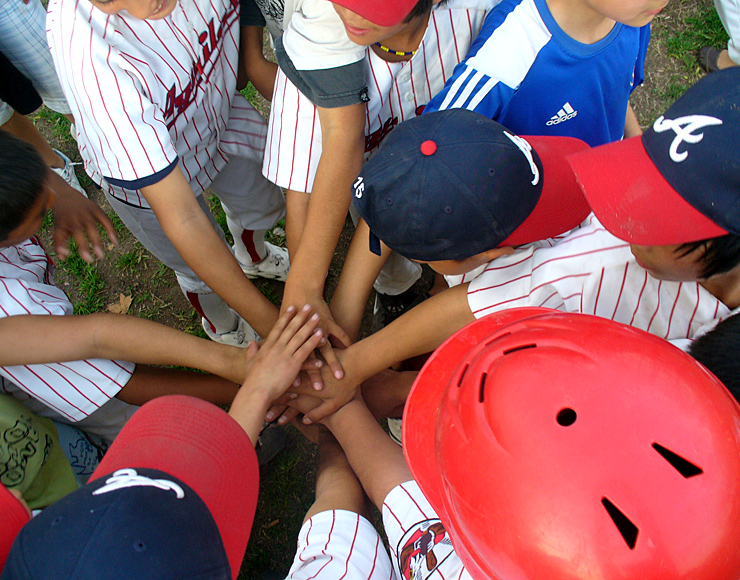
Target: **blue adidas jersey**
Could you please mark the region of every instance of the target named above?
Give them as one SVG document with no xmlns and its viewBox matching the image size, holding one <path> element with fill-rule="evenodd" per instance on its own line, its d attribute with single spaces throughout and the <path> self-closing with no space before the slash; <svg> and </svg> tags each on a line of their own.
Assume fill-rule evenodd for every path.
<svg viewBox="0 0 740 580">
<path fill-rule="evenodd" d="M 478 36 L 464 61 L 458 65 L 442 91 L 426 106 L 425 112 L 455 108 L 466 108 L 488 116 L 520 135 L 552 135 L 578 137 L 593 146 L 620 140 L 623 136 L 628 100 L 632 90 L 644 81 L 644 63 L 650 35 L 650 25 L 638 28 L 617 23 L 609 34 L 599 42 L 587 45 L 574 40 L 557 25 L 544 0 L 504 0 L 489 13 Z"/>
</svg>

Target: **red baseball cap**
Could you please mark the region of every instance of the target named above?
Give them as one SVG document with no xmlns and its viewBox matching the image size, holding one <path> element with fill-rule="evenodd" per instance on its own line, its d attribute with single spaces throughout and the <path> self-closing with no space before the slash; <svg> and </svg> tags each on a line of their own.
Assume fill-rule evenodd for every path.
<svg viewBox="0 0 740 580">
<path fill-rule="evenodd" d="M 416 481 L 450 534 L 455 549 L 471 576 L 477 580 L 539 580 L 543 578 L 621 580 L 626 578 L 728 580 L 740 577 L 740 538 L 736 530 L 740 515 L 740 407 L 720 382 L 690 356 L 654 335 L 599 317 L 531 308 L 505 311 L 479 319 L 452 336 L 430 358 L 416 380 L 406 404 L 403 423 L 404 454 Z"/>
<path fill-rule="evenodd" d="M 729 233 L 740 235 L 740 163 L 737 151 L 737 137 L 740 131 L 740 69 L 734 68 L 707 75 L 685 93 L 641 136 L 601 146 L 569 156 L 568 160 L 593 211 L 604 226 L 619 239 L 642 245 L 664 245 L 681 244 L 723 236 Z"/>
<path fill-rule="evenodd" d="M 2 570 L 13 542 L 18 533 L 21 529 L 31 518 L 27 508 L 4 486 L 0 484 L 0 518 L 3 522 L 0 526 L 0 570 Z"/>
<path fill-rule="evenodd" d="M 142 406 L 129 421 L 109 449 L 86 485 L 58 501 L 29 522 L 19 533 L 8 558 L 4 577 L 15 579 L 72 578 L 82 580 L 112 577 L 107 572 L 125 570 L 129 577 L 237 579 L 245 553 L 255 512 L 259 485 L 258 463 L 252 443 L 238 423 L 217 406 L 191 397 L 176 395 L 156 399 Z"/>
<path fill-rule="evenodd" d="M 380 26 L 387 27 L 395 26 L 400 23 L 408 16 L 419 0 L 339 0 L 331 3 L 342 6 L 356 13 L 367 20 Z"/>
</svg>

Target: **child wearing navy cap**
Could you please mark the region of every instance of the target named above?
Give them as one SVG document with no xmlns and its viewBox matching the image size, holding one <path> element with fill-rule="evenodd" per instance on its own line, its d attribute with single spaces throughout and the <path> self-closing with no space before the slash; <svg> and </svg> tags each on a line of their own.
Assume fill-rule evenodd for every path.
<svg viewBox="0 0 740 580">
<path fill-rule="evenodd" d="M 473 243 L 486 234 L 478 225 L 449 234 L 469 241 L 472 249 L 467 257 L 458 254 L 416 255 L 416 259 L 445 262 L 443 273 L 458 275 L 447 280 L 457 285 L 418 306 L 385 329 L 339 353 L 346 377 L 337 381 L 324 372 L 324 405 L 308 414 L 309 420 L 318 420 L 350 399 L 362 381 L 396 362 L 431 351 L 462 326 L 489 313 L 518 306 L 542 306 L 570 312 L 584 312 L 620 321 L 673 341 L 685 341 L 701 333 L 739 307 L 740 216 L 735 213 L 740 187 L 734 143 L 740 123 L 740 70 L 712 74 L 693 87 L 666 112 L 644 136 L 579 152 L 569 158 L 581 186 L 595 213 L 569 234 L 522 246 L 488 263 Z M 363 198 L 372 187 L 379 199 L 392 199 L 394 212 L 364 211 L 362 202 L 357 206 L 372 231 L 385 231 L 380 224 L 397 213 L 400 203 L 389 192 L 398 190 L 380 168 L 384 159 L 394 158 L 398 175 L 404 167 L 431 191 L 437 184 L 422 178 L 431 168 L 411 169 L 409 155 L 419 164 L 424 154 L 415 155 L 405 141 L 398 150 L 390 139 L 379 155 L 364 168 L 361 184 Z M 473 141 L 465 154 L 454 154 L 457 184 L 451 179 L 439 183 L 449 198 L 463 197 L 474 184 L 482 143 Z M 420 131 L 415 140 L 418 152 L 426 140 L 435 140 L 438 150 L 428 158 L 431 166 L 443 163 L 448 152 L 439 136 L 430 138 Z M 399 126 L 392 136 L 399 140 L 415 128 L 414 121 Z M 444 258 L 463 259 L 464 268 L 453 272 Z M 424 223 L 431 225 L 444 214 L 431 211 Z M 450 124 L 444 134 L 465 134 Z M 488 169 L 495 174 L 504 168 L 492 162 Z M 437 246 L 433 233 L 427 243 Z M 547 188 L 547 166 L 542 177 Z"/>
</svg>

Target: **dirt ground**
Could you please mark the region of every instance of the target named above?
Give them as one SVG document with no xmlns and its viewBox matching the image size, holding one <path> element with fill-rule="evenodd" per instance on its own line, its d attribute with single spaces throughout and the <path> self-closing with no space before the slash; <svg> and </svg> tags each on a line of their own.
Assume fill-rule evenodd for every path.
<svg viewBox="0 0 740 580">
<path fill-rule="evenodd" d="M 278 570 L 283 574 L 287 571 L 294 552 L 297 534 L 304 514 L 313 499 L 314 448 L 291 427 L 289 431 L 288 451 L 262 471 L 261 500 L 241 578 L 258 580 L 265 571 Z M 181 293 L 172 272 L 163 267 L 120 225 L 121 244 L 117 247 L 109 245 L 106 258 L 97 262 L 93 270 L 102 282 L 94 290 L 100 309 L 117 308 L 155 321 L 203 336 L 199 319 Z M 695 60 L 689 52 L 676 56 L 676 46 L 680 46 L 684 35 L 692 32 L 697 17 L 704 18 L 712 9 L 711 0 L 671 0 L 669 5 L 655 20 L 647 61 L 645 84 L 634 92 L 632 103 L 642 126 L 647 126 L 680 94 L 702 75 Z M 89 304 L 89 286 L 77 270 L 60 266 L 55 279 L 83 313 L 82 305 Z M 54 144 L 73 159 L 80 160 L 75 144 L 59 127 L 58 122 L 38 114 L 36 123 Z M 332 291 L 341 268 L 351 234 L 351 227 L 348 223 L 337 248 L 327 282 L 328 290 Z M 282 295 L 282 283 L 263 281 L 257 284 L 269 298 L 278 303 Z M 77 170 L 91 197 L 110 213 L 110 208 L 101 193 Z M 43 237 L 47 247 L 51 247 L 48 231 Z M 264 101 L 260 107 L 265 114 L 268 110 Z"/>
</svg>

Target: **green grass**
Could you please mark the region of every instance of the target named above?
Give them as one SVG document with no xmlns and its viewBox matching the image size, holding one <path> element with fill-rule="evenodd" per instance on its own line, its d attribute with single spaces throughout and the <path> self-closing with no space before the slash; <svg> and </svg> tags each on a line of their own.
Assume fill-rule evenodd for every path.
<svg viewBox="0 0 740 580">
<path fill-rule="evenodd" d="M 106 310 L 104 292 L 106 285 L 95 264 L 88 264 L 81 258 L 73 241 L 70 245 L 71 253 L 65 261 L 57 263 L 57 267 L 62 271 L 75 278 L 77 287 L 77 300 L 73 302 L 74 314 L 89 314 Z"/>
<path fill-rule="evenodd" d="M 121 254 L 116 260 L 116 267 L 123 270 L 134 271 L 142 264 L 144 264 L 148 261 L 149 255 L 145 253 L 143 246 L 141 246 L 136 248 L 132 251 Z"/>
<path fill-rule="evenodd" d="M 669 57 L 681 61 L 686 69 L 693 72 L 698 66 L 698 51 L 704 46 L 714 46 L 720 48 L 726 46 L 728 40 L 728 36 L 713 6 L 703 6 L 696 16 L 687 17 L 683 26 L 680 26 L 678 32 L 674 29 L 668 31 L 668 36 L 665 41 L 666 52 Z"/>
</svg>

